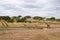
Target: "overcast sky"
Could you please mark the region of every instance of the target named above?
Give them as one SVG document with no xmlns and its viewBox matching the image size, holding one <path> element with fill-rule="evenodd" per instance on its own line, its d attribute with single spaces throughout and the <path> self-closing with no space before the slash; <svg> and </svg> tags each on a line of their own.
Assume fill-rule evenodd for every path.
<svg viewBox="0 0 60 40">
<path fill-rule="evenodd" d="M 49 17 L 53 16 L 52 17 L 60 18 L 60 0 L 0 0 L 0 15 L 3 16 L 5 15 L 12 16 L 16 15 L 14 16 L 19 15 L 26 16 L 27 15 L 34 16 L 38 16 Z"/>
</svg>

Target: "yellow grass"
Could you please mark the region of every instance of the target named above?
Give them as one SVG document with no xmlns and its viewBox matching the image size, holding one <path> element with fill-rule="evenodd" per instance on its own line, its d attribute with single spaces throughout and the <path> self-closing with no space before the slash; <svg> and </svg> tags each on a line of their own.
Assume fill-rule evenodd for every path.
<svg viewBox="0 0 60 40">
<path fill-rule="evenodd" d="M 37 28 L 47 28 L 48 27 L 47 24 L 45 22 L 40 22 L 40 23 L 20 23 L 20 22 L 18 23 L 16 22 L 16 23 L 7 23 L 8 27 L 28 27 L 28 28 L 34 28 L 34 27 L 37 27 Z M 53 27 L 60 27 L 60 22 L 47 22 L 49 26 L 50 25 L 50 27 L 54 28 Z M 0 22 L 0 27 L 7 27 L 6 24 L 4 23 L 4 25 Z M 5 25 L 5 26 L 4 26 Z"/>
<path fill-rule="evenodd" d="M 18 30 L 0 30 L 0 40 L 60 40 L 60 30 L 45 30 L 33 29 L 20 29 Z"/>
</svg>

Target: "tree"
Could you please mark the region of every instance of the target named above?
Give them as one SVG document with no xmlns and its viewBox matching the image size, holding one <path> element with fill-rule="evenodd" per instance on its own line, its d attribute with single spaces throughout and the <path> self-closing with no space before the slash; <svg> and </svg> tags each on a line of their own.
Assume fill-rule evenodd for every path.
<svg viewBox="0 0 60 40">
<path fill-rule="evenodd" d="M 53 21 L 57 19 L 54 17 L 50 17 L 52 18 L 47 18 L 47 20 L 53 20 Z"/>
<path fill-rule="evenodd" d="M 17 20 L 21 22 L 26 22 L 26 19 L 31 18 L 31 16 L 25 16 L 24 18 L 23 16 L 21 20 Z"/>
<path fill-rule="evenodd" d="M 52 17 L 49 19 L 54 20 L 55 20 L 55 17 Z"/>
<path fill-rule="evenodd" d="M 57 19 L 55 20 L 60 22 L 60 19 Z"/>
<path fill-rule="evenodd" d="M 23 16 L 19 15 L 17 18 L 17 22 L 21 22 L 22 21 L 21 18 Z"/>
<path fill-rule="evenodd" d="M 44 18 L 39 16 L 35 16 L 35 17 L 32 18 L 38 20 L 43 20 Z"/>
<path fill-rule="evenodd" d="M 26 20 L 25 16 L 24 18 L 23 16 L 20 22 L 25 22 Z"/>
<path fill-rule="evenodd" d="M 25 16 L 25 18 L 31 18 L 31 16 Z"/>
<path fill-rule="evenodd" d="M 12 19 L 14 22 L 17 22 L 17 17 L 15 16 L 13 16 Z"/>
<path fill-rule="evenodd" d="M 1 21 L 2 20 L 3 20 L 7 21 L 12 19 L 8 16 L 0 16 Z"/>
<path fill-rule="evenodd" d="M 16 18 L 19 19 L 23 16 L 20 15 Z"/>
</svg>

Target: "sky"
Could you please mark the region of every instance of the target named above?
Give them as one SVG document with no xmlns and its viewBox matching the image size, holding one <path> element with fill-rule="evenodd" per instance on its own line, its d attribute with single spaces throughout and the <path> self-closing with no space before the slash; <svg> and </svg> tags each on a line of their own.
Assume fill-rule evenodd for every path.
<svg viewBox="0 0 60 40">
<path fill-rule="evenodd" d="M 33 16 L 38 16 L 49 17 L 53 17 L 60 18 L 60 0 L 0 0 L 0 16 L 15 16 L 20 15 L 24 16 L 28 15 Z"/>
</svg>

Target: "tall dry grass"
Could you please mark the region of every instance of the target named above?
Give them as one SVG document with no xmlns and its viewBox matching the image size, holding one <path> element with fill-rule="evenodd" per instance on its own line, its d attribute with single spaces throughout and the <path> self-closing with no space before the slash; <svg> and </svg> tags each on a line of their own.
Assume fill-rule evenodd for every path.
<svg viewBox="0 0 60 40">
<path fill-rule="evenodd" d="M 7 23 L 7 25 L 5 23 L 2 24 L 0 21 L 0 29 L 1 27 L 7 27 L 8 24 L 8 27 L 20 27 L 21 28 L 22 27 L 22 28 L 47 28 L 48 26 L 49 25 L 52 28 L 56 27 L 56 28 L 60 28 L 60 22 L 46 22 L 46 23 L 45 22 L 40 22 L 40 23 L 21 23 L 19 22 L 18 24 L 16 21 L 15 23 Z M 46 23 L 48 23 L 46 24 Z M 47 25 L 47 24 L 49 24 Z M 4 25 L 3 25 L 4 24 Z"/>
</svg>

